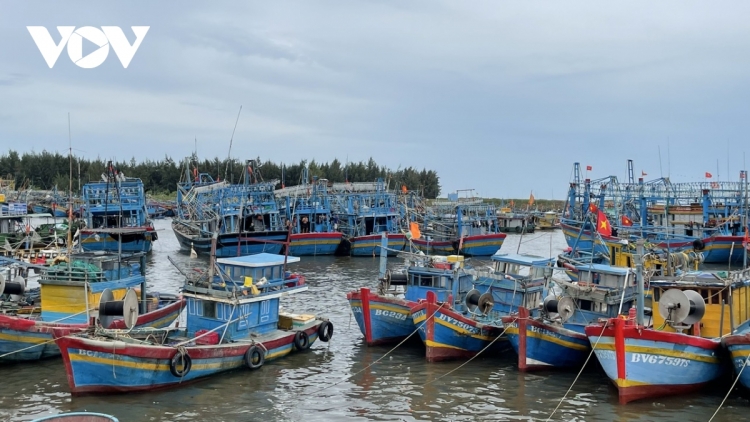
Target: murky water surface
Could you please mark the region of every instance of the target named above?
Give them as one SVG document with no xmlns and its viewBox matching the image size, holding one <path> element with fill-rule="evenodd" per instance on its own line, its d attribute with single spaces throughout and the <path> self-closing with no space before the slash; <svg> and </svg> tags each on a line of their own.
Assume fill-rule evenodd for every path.
<svg viewBox="0 0 750 422">
<path fill-rule="evenodd" d="M 305 257 L 293 269 L 306 275 L 310 290 L 283 300 L 283 308 L 298 313 L 313 313 L 329 317 L 335 325 L 334 339 L 328 344 L 317 342 L 309 351 L 266 364 L 258 371 L 238 371 L 222 374 L 181 388 L 159 392 L 118 395 L 74 397 L 70 395 L 61 359 L 55 359 L 27 364 L 0 365 L 0 420 L 29 420 L 54 413 L 85 410 L 113 414 L 122 421 L 213 421 L 458 420 L 545 420 L 560 405 L 552 420 L 601 421 L 708 421 L 729 389 L 730 380 L 725 380 L 699 394 L 618 405 L 615 391 L 593 358 L 577 380 L 578 371 L 522 374 L 516 368 L 514 355 L 478 358 L 446 376 L 464 362 L 426 363 L 420 344 L 408 344 L 392 351 L 390 347 L 366 347 L 345 298 L 346 292 L 364 286 L 373 286 L 378 272 L 378 260 L 373 258 Z M 148 259 L 147 280 L 155 290 L 176 292 L 183 279 L 166 257 L 188 264 L 189 257 L 181 252 L 167 220 L 157 220 L 160 237 Z M 546 256 L 559 253 L 566 245 L 560 231 L 525 235 L 519 251 Z M 747 396 L 736 389 L 715 419 L 724 421 L 747 420 L 750 409 Z M 519 236 L 509 235 L 502 250 L 516 253 Z M 560 401 L 572 384 L 567 399 Z M 401 264 L 392 258 L 390 265 Z"/>
</svg>

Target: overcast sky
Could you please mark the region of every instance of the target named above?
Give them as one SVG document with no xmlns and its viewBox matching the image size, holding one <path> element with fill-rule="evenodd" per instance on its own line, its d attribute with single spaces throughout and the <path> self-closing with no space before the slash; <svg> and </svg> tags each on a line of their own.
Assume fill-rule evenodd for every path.
<svg viewBox="0 0 750 422">
<path fill-rule="evenodd" d="M 257 2 L 97 1 L 3 1 L 0 7 L 0 149 L 68 152 L 67 113 L 71 113 L 73 152 L 82 156 L 123 159 L 161 159 L 167 154 L 176 160 L 192 153 L 195 137 L 200 157 L 227 157 L 230 137 L 240 105 L 242 109 L 231 154 L 240 159 L 257 157 L 278 162 L 373 159 L 393 168 L 410 166 L 437 170 L 444 194 L 457 189 L 474 188 L 483 196 L 496 197 L 564 197 L 574 161 L 594 167 L 589 177 L 625 176 L 628 157 L 651 178 L 661 174 L 675 181 L 702 181 L 705 171 L 736 181 L 748 144 L 750 85 L 750 2 L 630 2 L 376 1 L 265 1 Z M 56 43 L 61 39 L 55 26 L 121 26 L 131 43 L 136 39 L 129 26 L 151 26 L 127 70 L 112 52 L 101 66 L 90 70 L 76 67 L 64 49 L 53 69 L 48 67 L 25 26 L 47 27 Z M 95 49 L 84 45 L 84 55 Z"/>
</svg>

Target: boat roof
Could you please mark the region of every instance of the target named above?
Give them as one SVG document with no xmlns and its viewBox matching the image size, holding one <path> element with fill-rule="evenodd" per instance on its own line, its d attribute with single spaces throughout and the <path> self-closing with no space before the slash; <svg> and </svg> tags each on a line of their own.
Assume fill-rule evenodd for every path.
<svg viewBox="0 0 750 422">
<path fill-rule="evenodd" d="M 51 214 L 47 213 L 32 213 L 34 214 L 30 214 L 8 215 L 0 215 L 0 218 L 5 219 L 11 219 L 32 218 L 50 218 L 54 217 Z"/>
<path fill-rule="evenodd" d="M 590 271 L 600 273 L 619 275 L 625 275 L 629 272 L 629 268 L 620 267 L 616 267 L 608 265 L 600 264 L 586 264 L 574 267 L 580 271 Z"/>
<path fill-rule="evenodd" d="M 237 257 L 223 258 L 217 259 L 217 263 L 227 265 L 250 267 L 265 267 L 279 265 L 284 265 L 285 255 L 266 253 L 260 253 L 258 254 Z M 300 257 L 290 256 L 286 256 L 286 263 L 295 263 L 300 261 Z"/>
<path fill-rule="evenodd" d="M 492 256 L 492 261 L 505 262 L 522 265 L 533 266 L 545 266 L 550 263 L 555 261 L 553 258 L 547 258 L 539 256 L 526 254 L 515 254 L 497 253 Z"/>
</svg>

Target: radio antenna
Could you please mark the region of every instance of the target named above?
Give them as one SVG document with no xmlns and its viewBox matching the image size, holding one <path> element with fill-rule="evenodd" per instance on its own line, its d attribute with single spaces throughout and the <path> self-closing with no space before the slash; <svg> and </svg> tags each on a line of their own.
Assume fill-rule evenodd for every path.
<svg viewBox="0 0 750 422">
<path fill-rule="evenodd" d="M 229 149 L 226 166 L 225 169 L 225 175 L 224 180 L 227 180 L 228 171 L 232 145 L 233 141 L 233 139 L 242 109 L 242 104 L 239 109 L 238 114 L 230 140 L 230 144 Z"/>
</svg>

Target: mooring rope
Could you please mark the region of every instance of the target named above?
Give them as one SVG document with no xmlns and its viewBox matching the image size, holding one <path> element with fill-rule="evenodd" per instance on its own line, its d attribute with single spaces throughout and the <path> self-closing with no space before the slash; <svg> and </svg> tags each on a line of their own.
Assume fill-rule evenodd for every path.
<svg viewBox="0 0 750 422">
<path fill-rule="evenodd" d="M 501 333 L 486 346 L 476 354 L 469 359 L 468 360 L 452 370 L 442 375 L 435 379 L 424 384 L 425 386 L 435 382 L 455 372 L 463 367 L 473 360 L 490 347 L 498 340 L 502 337 L 507 330 L 509 326 L 508 324 Z M 511 323 L 511 324 L 517 321 L 520 318 L 515 318 Z"/>
<path fill-rule="evenodd" d="M 725 403 L 728 397 L 735 387 L 737 382 L 740 378 L 742 373 L 747 366 L 750 358 L 750 354 L 749 352 L 745 359 L 742 367 L 738 373 L 736 378 L 720 404 L 709 420 L 709 422 L 713 421 L 716 416 Z"/>
<path fill-rule="evenodd" d="M 363 372 L 381 361 L 388 356 L 408 340 L 415 334 L 425 325 L 428 320 L 432 319 L 439 309 L 440 310 L 445 304 L 444 302 L 429 316 L 411 333 L 404 339 L 381 357 L 376 360 L 362 369 L 352 374 L 348 375 L 332 384 L 326 386 L 311 393 L 310 392 L 310 396 L 316 394 L 322 391 L 337 385 L 347 380 L 352 377 L 357 375 Z"/>
<path fill-rule="evenodd" d="M 597 339 L 596 343 L 593 345 L 590 353 L 586 359 L 579 372 L 575 378 L 573 382 L 565 394 L 556 407 L 546 420 L 546 421 L 550 421 L 552 417 L 557 411 L 567 396 L 570 392 L 582 373 L 591 357 L 594 353 L 597 346 L 607 327 L 607 324 L 603 324 L 602 331 Z"/>
</svg>

